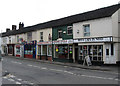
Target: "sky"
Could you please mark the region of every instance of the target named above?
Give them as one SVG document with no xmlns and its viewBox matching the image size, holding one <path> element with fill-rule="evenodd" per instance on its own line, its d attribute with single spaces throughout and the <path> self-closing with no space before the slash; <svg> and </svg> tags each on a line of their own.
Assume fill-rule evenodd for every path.
<svg viewBox="0 0 120 86">
<path fill-rule="evenodd" d="M 23 22 L 25 27 L 30 26 L 41 23 L 56 19 L 57 19 L 81 13 L 93 10 L 100 8 L 106 7 L 111 5 L 118 4 L 118 3 L 120 0 L 0 0 L 0 32 L 5 32 L 6 30 L 6 28 L 8 28 L 12 29 L 12 25 L 17 25 L 17 30 L 18 28 L 19 22 Z"/>
</svg>

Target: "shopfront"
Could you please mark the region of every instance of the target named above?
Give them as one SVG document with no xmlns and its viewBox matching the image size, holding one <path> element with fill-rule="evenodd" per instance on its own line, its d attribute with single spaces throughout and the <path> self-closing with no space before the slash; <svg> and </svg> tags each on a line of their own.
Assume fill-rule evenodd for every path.
<svg viewBox="0 0 120 86">
<path fill-rule="evenodd" d="M 62 40 L 58 41 L 53 41 L 53 45 L 54 43 L 53 48 L 54 48 L 53 51 L 53 59 L 56 61 L 69 62 L 73 62 L 73 40 Z"/>
<path fill-rule="evenodd" d="M 24 55 L 24 45 L 17 44 L 16 46 L 15 44 L 15 48 L 16 54 L 15 52 L 16 57 L 23 57 Z"/>
<path fill-rule="evenodd" d="M 29 42 L 31 43 L 25 43 L 24 48 L 24 57 L 27 58 L 36 58 L 36 43 L 38 42 L 34 41 Z"/>
<path fill-rule="evenodd" d="M 8 50 L 8 55 L 10 55 L 14 56 L 14 48 L 15 44 L 7 44 Z"/>
<path fill-rule="evenodd" d="M 95 38 L 86 38 L 76 39 L 75 38 L 74 43 L 78 43 L 78 56 L 77 58 L 79 58 L 77 60 L 81 63 L 83 63 L 84 58 L 89 55 L 91 61 L 94 63 L 96 62 L 105 63 L 106 62 L 105 58 L 106 60 L 107 53 L 113 53 L 109 51 L 112 51 L 113 47 L 112 49 L 111 46 L 107 49 L 109 50 L 107 50 L 106 46 L 114 44 L 113 43 L 113 38 L 111 37 L 97 37 Z M 111 59 L 112 56 L 110 54 L 108 59 Z M 77 56 L 77 55 L 74 55 L 76 56 Z"/>
<path fill-rule="evenodd" d="M 38 55 L 37 53 L 38 59 L 43 60 L 47 60 L 52 61 L 52 42 L 39 42 L 37 43 L 38 47 Z"/>
</svg>

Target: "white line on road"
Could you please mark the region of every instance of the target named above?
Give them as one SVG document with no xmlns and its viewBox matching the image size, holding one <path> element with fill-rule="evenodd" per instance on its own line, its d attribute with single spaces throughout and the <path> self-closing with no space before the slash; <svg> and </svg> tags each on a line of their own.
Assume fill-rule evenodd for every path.
<svg viewBox="0 0 120 86">
<path fill-rule="evenodd" d="M 5 79 L 7 79 L 7 77 L 2 77 Z"/>
<path fill-rule="evenodd" d="M 10 79 L 7 80 L 11 81 L 15 81 L 16 80 Z"/>
<path fill-rule="evenodd" d="M 14 75 L 10 75 L 11 79 L 12 78 L 16 77 Z"/>
<path fill-rule="evenodd" d="M 10 61 L 13 63 L 19 64 L 23 64 L 22 63 L 14 61 Z"/>
<path fill-rule="evenodd" d="M 28 64 L 27 66 L 28 66 L 32 67 L 33 65 Z"/>
<path fill-rule="evenodd" d="M 16 84 L 22 84 L 20 82 L 16 82 Z"/>
<path fill-rule="evenodd" d="M 46 67 L 42 67 L 41 69 L 46 69 L 44 70 L 48 69 Z"/>
<path fill-rule="evenodd" d="M 21 81 L 23 80 L 18 78 L 18 79 L 16 80 Z"/>
</svg>

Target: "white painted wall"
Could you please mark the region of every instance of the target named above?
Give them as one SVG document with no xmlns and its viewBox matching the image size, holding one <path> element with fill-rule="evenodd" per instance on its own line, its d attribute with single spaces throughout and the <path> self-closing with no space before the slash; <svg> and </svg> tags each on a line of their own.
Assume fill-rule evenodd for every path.
<svg viewBox="0 0 120 86">
<path fill-rule="evenodd" d="M 114 37 L 113 40 L 114 42 L 118 42 L 118 11 L 116 11 L 112 16 L 112 36 Z"/>
<path fill-rule="evenodd" d="M 83 29 L 83 25 L 90 24 L 90 37 L 101 37 L 108 36 L 112 36 L 112 22 L 111 17 L 106 17 L 108 18 L 104 18 L 92 20 L 82 22 L 74 23 L 73 26 L 73 37 L 74 39 L 79 38 L 87 38 L 85 37 L 84 36 L 83 31 L 84 33 Z M 79 34 L 78 35 L 77 30 L 79 30 Z"/>
<path fill-rule="evenodd" d="M 50 33 L 51 37 L 52 37 L 52 28 L 47 28 L 45 29 L 41 29 L 37 31 L 37 35 L 36 39 L 37 37 L 37 42 L 41 41 L 40 40 L 40 32 L 43 32 L 43 39 L 44 41 L 48 41 L 48 37 Z"/>
<path fill-rule="evenodd" d="M 33 31 L 32 34 L 32 41 L 37 40 L 37 35 L 38 37 L 37 32 L 38 31 Z"/>
</svg>

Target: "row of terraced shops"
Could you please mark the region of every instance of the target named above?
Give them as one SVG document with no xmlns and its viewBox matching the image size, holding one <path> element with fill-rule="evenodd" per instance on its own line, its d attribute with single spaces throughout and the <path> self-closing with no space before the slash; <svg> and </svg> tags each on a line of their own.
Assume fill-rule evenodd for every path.
<svg viewBox="0 0 120 86">
<path fill-rule="evenodd" d="M 36 29 L 36 26 L 31 26 L 36 30 L 32 31 L 36 33 L 36 36 L 34 33 L 31 35 L 35 35 L 36 39 L 28 42 L 28 41 L 21 40 L 23 41 L 21 43 L 11 44 L 7 44 L 8 53 L 9 55 L 11 54 L 18 57 L 39 59 L 42 60 L 56 61 L 65 62 L 74 62 L 78 63 L 83 64 L 84 58 L 89 55 L 90 59 L 91 60 L 93 64 L 115 64 L 120 62 L 120 33 L 119 35 L 120 29 L 120 21 L 119 23 L 120 17 L 120 6 L 119 4 L 103 8 L 96 10 L 77 15 L 71 16 L 53 21 L 47 22 L 48 23 L 44 23 L 43 27 L 42 24 L 38 25 L 37 28 L 43 28 L 41 29 Z M 55 23 L 53 25 L 49 26 L 49 25 L 53 23 Z M 45 36 L 47 40 L 43 40 Z M 106 12 L 105 15 L 101 13 Z M 49 31 L 44 32 L 46 29 Z M 110 13 L 110 10 L 114 11 Z M 48 29 L 48 28 L 50 28 L 52 29 Z"/>
</svg>

